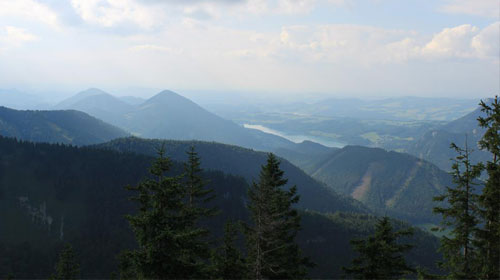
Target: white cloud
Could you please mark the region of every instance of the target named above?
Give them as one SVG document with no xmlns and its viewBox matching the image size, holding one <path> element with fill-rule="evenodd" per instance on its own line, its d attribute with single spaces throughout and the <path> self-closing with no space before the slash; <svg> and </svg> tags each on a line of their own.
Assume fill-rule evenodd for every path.
<svg viewBox="0 0 500 280">
<path fill-rule="evenodd" d="M 431 41 L 422 48 L 422 54 L 426 56 L 433 57 L 474 57 L 473 51 L 472 53 L 471 42 L 474 36 L 479 33 L 479 28 L 469 25 L 471 24 L 466 24 L 451 28 L 446 28 L 434 36 Z"/>
<path fill-rule="evenodd" d="M 26 42 L 37 40 L 37 37 L 29 32 L 22 28 L 11 26 L 7 26 L 4 28 L 4 32 L 0 33 L 0 42 L 3 43 L 5 49 L 13 46 L 19 46 Z"/>
<path fill-rule="evenodd" d="M 500 18 L 500 4 L 498 0 L 447 0 L 445 5 L 441 7 L 441 10 L 448 13 L 459 14 L 463 14 L 493 18 Z"/>
<path fill-rule="evenodd" d="M 144 44 L 140 45 L 136 45 L 130 48 L 130 50 L 135 51 L 146 51 L 163 52 L 178 55 L 182 54 L 183 50 L 181 49 L 167 47 L 158 45 L 150 44 Z"/>
<path fill-rule="evenodd" d="M 57 14 L 48 7 L 38 2 L 31 0 L 0 0 L 0 17 L 20 17 L 24 19 L 38 21 L 53 27 L 58 27 L 58 19 Z"/>
<path fill-rule="evenodd" d="M 315 8 L 316 4 L 316 0 L 278 0 L 278 4 L 277 11 L 278 13 L 291 14 L 306 14 L 310 12 Z"/>
<path fill-rule="evenodd" d="M 409 31 L 394 29 L 386 29 L 360 25 L 343 25 L 291 26 L 283 27 L 280 33 L 276 35 L 275 40 L 270 40 L 268 47 L 274 49 L 266 53 L 279 58 L 288 58 L 292 57 L 296 60 L 300 60 L 312 62 L 336 62 L 347 61 L 364 65 L 384 63 L 404 63 L 410 60 L 460 59 L 499 59 L 499 53 L 500 23 L 496 22 L 481 30 L 477 27 L 467 24 L 449 28 L 445 28 L 428 39 L 414 31 Z M 255 51 L 248 51 L 245 53 L 264 53 Z"/>
<path fill-rule="evenodd" d="M 490 57 L 498 59 L 500 55 L 500 21 L 495 23 L 494 23 L 483 29 L 480 33 L 473 37 L 471 42 L 471 46 L 476 52 L 479 57 Z"/>
<path fill-rule="evenodd" d="M 71 3 L 73 7 L 80 17 L 87 22 L 107 27 L 112 27 L 121 24 L 131 23 L 147 29 L 152 27 L 157 24 L 161 14 L 161 12 L 155 7 L 144 5 L 132 0 L 72 0 Z"/>
</svg>

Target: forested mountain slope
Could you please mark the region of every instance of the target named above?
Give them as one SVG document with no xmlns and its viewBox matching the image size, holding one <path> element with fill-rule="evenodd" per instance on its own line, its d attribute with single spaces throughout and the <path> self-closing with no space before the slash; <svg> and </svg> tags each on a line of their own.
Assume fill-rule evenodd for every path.
<svg viewBox="0 0 500 280">
<path fill-rule="evenodd" d="M 64 242 L 72 243 L 81 266 L 83 278 L 110 278 L 112 272 L 117 270 L 117 254 L 124 249 L 134 247 L 134 237 L 123 215 L 133 212 L 136 206 L 128 198 L 133 195 L 123 187 L 135 184 L 145 176 L 153 158 L 145 156 L 88 148 L 80 148 L 57 145 L 27 143 L 0 137 L 0 256 L 9 256 L 9 258 L 0 258 L 0 277 L 11 275 L 16 278 L 47 278 L 53 271 L 57 254 Z M 317 265 L 309 276 L 316 278 L 339 278 L 339 267 L 349 264 L 353 253 L 347 241 L 352 238 L 365 236 L 373 231 L 374 216 L 351 214 L 324 215 L 303 211 L 302 230 L 298 239 L 300 247 Z M 222 212 L 208 222 L 210 229 L 219 237 L 223 223 L 229 218 L 246 219 L 245 199 L 247 184 L 244 179 L 225 174 L 219 171 L 205 171 L 203 176 L 215 190 L 216 198 L 213 202 Z M 410 263 L 430 268 L 437 259 L 437 239 L 419 230 L 410 241 L 417 246 L 408 257 Z M 181 164 L 174 162 L 172 174 L 180 173 Z"/>
<path fill-rule="evenodd" d="M 311 157 L 309 163 L 301 166 L 308 174 L 331 187 L 337 192 L 351 197 L 362 202 L 371 209 L 379 213 L 407 220 L 414 223 L 421 223 L 436 222 L 440 218 L 431 212 L 435 204 L 431 199 L 444 191 L 445 187 L 451 185 L 451 176 L 430 163 L 407 154 L 386 151 L 382 149 L 357 146 L 347 146 L 324 155 Z"/>
<path fill-rule="evenodd" d="M 177 161 L 183 161 L 187 158 L 185 152 L 190 146 L 194 146 L 203 160 L 202 167 L 206 169 L 219 170 L 223 171 L 227 173 L 244 177 L 249 183 L 258 179 L 260 170 L 260 166 L 266 162 L 267 155 L 263 152 L 258 152 L 240 147 L 211 142 L 195 141 L 157 140 L 151 140 L 131 137 L 129 138 L 117 139 L 107 143 L 101 144 L 95 147 L 109 149 L 122 152 L 130 152 L 152 156 L 154 156 L 158 148 L 163 146 L 168 156 Z M 301 197 L 299 204 L 302 208 L 314 210 L 322 212 L 347 211 L 365 213 L 370 211 L 360 203 L 346 196 L 339 195 L 321 183 L 308 176 L 306 173 L 284 159 L 281 166 L 289 179 L 289 184 L 299 186 L 298 192 Z"/>
<path fill-rule="evenodd" d="M 478 124 L 477 118 L 484 115 L 478 108 L 472 112 L 437 129 L 431 130 L 426 133 L 407 149 L 408 153 L 415 155 L 420 158 L 424 159 L 433 163 L 444 170 L 451 170 L 451 164 L 450 159 L 456 156 L 453 149 L 450 148 L 450 144 L 453 142 L 461 147 L 465 147 L 466 137 L 468 143 L 468 147 L 474 150 L 471 155 L 471 159 L 475 163 L 482 161 L 484 162 L 490 159 L 490 155 L 486 152 L 479 149 L 477 144 L 484 133 L 484 129 L 480 128 Z"/>
<path fill-rule="evenodd" d="M 105 142 L 116 138 L 128 136 L 129 134 L 120 129 L 88 115 L 85 113 L 71 110 L 63 111 L 20 111 L 11 109 L 4 107 L 0 107 L 0 135 L 36 142 L 41 142 L 60 143 L 78 145 L 87 145 Z"/>
</svg>

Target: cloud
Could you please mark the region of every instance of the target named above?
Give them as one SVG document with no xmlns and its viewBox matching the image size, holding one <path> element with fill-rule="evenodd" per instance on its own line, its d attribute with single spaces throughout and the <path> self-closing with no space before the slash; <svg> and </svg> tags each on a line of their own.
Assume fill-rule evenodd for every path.
<svg viewBox="0 0 500 280">
<path fill-rule="evenodd" d="M 132 0 L 72 0 L 71 3 L 78 15 L 85 21 L 89 23 L 99 25 L 105 27 L 112 27 L 121 24 L 133 24 L 146 29 L 152 28 L 157 24 L 161 14 L 161 11 L 159 11 L 153 7 L 140 4 Z"/>
<path fill-rule="evenodd" d="M 267 54 L 280 59 L 288 59 L 301 60 L 307 62 L 333 63 L 342 62 L 356 63 L 362 65 L 386 63 L 405 63 L 411 60 L 468 59 L 498 59 L 499 53 L 500 23 L 496 22 L 483 29 L 467 24 L 454 27 L 446 28 L 435 34 L 428 40 L 425 36 L 413 31 L 394 29 L 387 29 L 361 25 L 345 25 L 341 24 L 325 25 L 312 25 L 290 26 L 283 27 L 280 33 L 276 35 L 274 40 L 269 40 L 268 49 L 273 49 L 264 52 L 261 46 L 256 47 L 261 51 L 245 49 L 246 56 L 253 54 Z"/>
<path fill-rule="evenodd" d="M 470 57 L 474 56 L 471 46 L 471 42 L 474 36 L 479 33 L 479 28 L 473 26 L 469 24 L 466 24 L 451 28 L 446 28 L 434 36 L 431 41 L 422 48 L 422 54 L 426 56 L 435 57 Z"/>
<path fill-rule="evenodd" d="M 130 50 L 135 51 L 140 51 L 138 52 L 145 51 L 163 52 L 178 55 L 182 54 L 183 50 L 181 49 L 172 48 L 158 45 L 150 44 L 143 44 L 141 45 L 136 45 L 130 48 Z"/>
<path fill-rule="evenodd" d="M 471 46 L 476 52 L 479 57 L 490 57 L 498 59 L 500 55 L 500 21 L 495 23 L 494 23 L 485 28 L 478 34 L 472 38 Z"/>
<path fill-rule="evenodd" d="M 439 10 L 449 13 L 458 14 L 462 14 L 492 18 L 498 18 L 500 15 L 500 3 L 496 0 L 446 0 L 447 4 L 443 5 Z"/>
<path fill-rule="evenodd" d="M 57 14 L 47 6 L 35 1 L 31 0 L 0 0 L 0 17 L 20 17 L 24 19 L 30 20 L 34 20 L 51 26 L 57 28 L 59 24 Z"/>
<path fill-rule="evenodd" d="M 311 12 L 316 6 L 316 0 L 278 0 L 278 6 L 276 10 L 278 13 L 291 14 L 306 14 Z"/>
<path fill-rule="evenodd" d="M 0 29 L 0 49 L 4 51 L 8 50 L 12 48 L 22 46 L 24 43 L 37 40 L 37 36 L 30 33 L 26 30 L 22 28 L 11 26 L 6 26 L 3 31 L 3 33 Z"/>
</svg>

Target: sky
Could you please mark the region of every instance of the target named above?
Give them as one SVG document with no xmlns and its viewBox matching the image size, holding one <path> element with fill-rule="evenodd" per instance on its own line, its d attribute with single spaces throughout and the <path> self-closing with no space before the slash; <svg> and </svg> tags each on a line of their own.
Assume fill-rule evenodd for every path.
<svg viewBox="0 0 500 280">
<path fill-rule="evenodd" d="M 500 0 L 205 0 L 0 0 L 0 88 L 15 88 L 28 91 L 53 92 L 77 92 L 90 87 L 97 87 L 119 94 L 133 88 L 218 92 L 258 92 L 276 96 L 319 94 L 338 96 L 430 96 L 476 98 L 492 96 L 500 92 Z"/>
</svg>

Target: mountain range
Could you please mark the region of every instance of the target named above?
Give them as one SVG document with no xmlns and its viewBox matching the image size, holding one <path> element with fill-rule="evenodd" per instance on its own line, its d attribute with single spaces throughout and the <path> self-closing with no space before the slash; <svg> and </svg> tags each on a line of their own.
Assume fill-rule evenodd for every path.
<svg viewBox="0 0 500 280">
<path fill-rule="evenodd" d="M 0 135 L 17 138 L 28 141 L 70 144 L 77 145 L 84 145 L 95 144 L 105 142 L 116 138 L 129 136 L 129 134 L 118 128 L 108 124 L 85 113 L 73 110 L 59 111 L 20 111 L 4 107 L 0 107 Z"/>
<path fill-rule="evenodd" d="M 229 121 L 209 112 L 190 100 L 171 91 L 166 90 L 161 92 L 140 104 L 132 105 L 98 89 L 89 89 L 74 96 L 62 102 L 54 108 L 59 109 L 73 109 L 82 111 L 101 119 L 106 122 L 117 126 L 139 137 L 184 140 L 196 140 L 213 141 L 262 150 L 271 150 L 277 147 L 293 147 L 294 143 L 281 137 L 246 128 Z"/>
<path fill-rule="evenodd" d="M 412 154 L 429 161 L 435 164 L 443 170 L 451 170 L 451 159 L 456 157 L 456 153 L 449 147 L 452 142 L 463 148 L 467 142 L 468 148 L 472 149 L 471 157 L 472 163 L 485 162 L 492 157 L 489 153 L 480 149 L 478 143 L 484 133 L 484 129 L 479 127 L 477 118 L 484 115 L 478 107 L 474 112 L 469 113 L 462 117 L 448 123 L 436 129 L 432 129 L 427 132 L 406 149 L 408 153 Z"/>
<path fill-rule="evenodd" d="M 107 149 L 120 152 L 140 154 L 150 156 L 156 156 L 158 148 L 163 147 L 165 155 L 176 161 L 184 161 L 188 158 L 185 152 L 191 146 L 195 147 L 199 155 L 203 159 L 202 167 L 208 170 L 218 170 L 245 178 L 248 183 L 259 179 L 260 166 L 266 162 L 267 156 L 266 152 L 259 152 L 236 146 L 211 142 L 195 141 L 161 140 L 151 140 L 132 137 L 113 140 L 107 143 L 101 144 L 94 146 L 100 149 Z M 327 212 L 344 211 L 362 213 L 371 213 L 365 206 L 348 196 L 340 195 L 324 184 L 319 182 L 312 178 L 303 171 L 284 159 L 281 159 L 281 167 L 287 175 L 289 181 L 289 185 L 298 185 L 298 194 L 302 197 L 298 205 L 302 208 L 322 212 Z"/>
<path fill-rule="evenodd" d="M 125 189 L 125 185 L 134 185 L 147 175 L 147 170 L 153 159 L 149 156 L 105 150 L 99 147 L 83 148 L 49 144 L 36 144 L 0 137 L 0 255 L 10 257 L 0 259 L 0 273 L 2 277 L 10 274 L 17 278 L 46 278 L 52 273 L 58 252 L 67 241 L 74 247 L 84 278 L 110 278 L 112 272 L 118 269 L 116 256 L 121 250 L 136 247 L 132 232 L 124 216 L 135 211 L 136 206 L 129 198 L 133 194 Z M 297 240 L 305 255 L 317 264 L 309 276 L 313 278 L 340 278 L 340 267 L 347 265 L 355 255 L 348 241 L 353 238 L 365 237 L 373 233 L 376 217 L 365 214 L 339 212 L 328 214 L 313 211 L 301 210 L 302 228 Z M 216 238 L 220 237 L 223 225 L 229 219 L 247 220 L 246 195 L 248 184 L 243 178 L 208 169 L 201 174 L 215 191 L 216 198 L 212 203 L 222 210 L 207 225 Z M 417 229 L 415 235 L 406 241 L 416 246 L 406 258 L 410 264 L 436 271 L 435 262 L 440 259 L 436 251 L 438 244 L 437 238 Z M 182 173 L 182 163 L 173 160 L 170 176 Z M 410 226 L 398 221 L 392 221 L 397 229 Z M 202 155 L 202 163 L 207 158 Z M 299 185 L 299 190 L 305 186 Z"/>
</svg>

